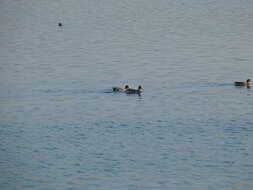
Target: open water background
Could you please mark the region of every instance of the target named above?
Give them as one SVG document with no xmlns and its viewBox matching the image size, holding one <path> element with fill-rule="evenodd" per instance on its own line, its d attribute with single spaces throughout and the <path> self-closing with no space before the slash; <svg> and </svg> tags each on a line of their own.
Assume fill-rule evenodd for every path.
<svg viewBox="0 0 253 190">
<path fill-rule="evenodd" d="M 253 89 L 233 87 L 233 81 L 240 80 L 253 79 L 253 0 L 158 0 L 154 1 L 150 0 L 83 0 L 67 1 L 45 0 L 41 1 L 23 0 L 0 0 L 0 190 L 138 190 L 142 189 L 159 190 L 167 189 L 186 190 L 253 190 Z M 142 96 L 112 93 L 111 87 L 129 84 L 135 87 L 141 84 L 145 87 Z M 62 22 L 63 26 L 58 28 L 58 22 Z"/>
</svg>

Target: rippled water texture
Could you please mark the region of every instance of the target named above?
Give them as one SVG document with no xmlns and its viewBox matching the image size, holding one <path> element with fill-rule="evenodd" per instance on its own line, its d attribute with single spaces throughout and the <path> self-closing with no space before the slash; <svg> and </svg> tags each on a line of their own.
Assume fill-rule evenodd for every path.
<svg viewBox="0 0 253 190">
<path fill-rule="evenodd" d="M 253 79 L 253 36 L 253 0 L 191 0 L 121 0 L 85 0 L 67 1 L 45 0 L 41 1 L 23 0 L 0 0 L 0 190 L 138 190 L 143 189 L 162 190 L 166 189 L 181 190 L 253 190 L 253 89 L 233 87 L 233 81 L 238 80 L 243 81 L 249 78 Z M 127 83 L 136 88 L 140 84 L 144 86 L 144 91 L 141 96 L 112 92 L 111 86 L 123 86 Z M 58 22 L 62 22 L 62 27 L 58 27 Z"/>
</svg>

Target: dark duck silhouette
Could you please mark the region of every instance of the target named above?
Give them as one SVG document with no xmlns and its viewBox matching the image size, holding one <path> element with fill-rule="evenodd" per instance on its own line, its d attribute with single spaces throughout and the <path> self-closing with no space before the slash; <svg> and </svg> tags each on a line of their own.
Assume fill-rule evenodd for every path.
<svg viewBox="0 0 253 190">
<path fill-rule="evenodd" d="M 129 88 L 125 90 L 126 93 L 131 94 L 140 94 L 142 91 L 143 90 L 143 86 L 139 85 L 138 89 Z"/>
<path fill-rule="evenodd" d="M 251 84 L 251 80 L 249 79 L 247 79 L 246 82 L 242 82 L 236 81 L 234 83 L 235 86 L 247 87 L 250 88 L 251 86 L 250 82 Z"/>
<path fill-rule="evenodd" d="M 128 88 L 129 90 L 129 85 L 125 85 L 125 88 L 117 87 L 112 87 L 113 91 L 116 92 L 122 92 L 127 90 Z"/>
</svg>

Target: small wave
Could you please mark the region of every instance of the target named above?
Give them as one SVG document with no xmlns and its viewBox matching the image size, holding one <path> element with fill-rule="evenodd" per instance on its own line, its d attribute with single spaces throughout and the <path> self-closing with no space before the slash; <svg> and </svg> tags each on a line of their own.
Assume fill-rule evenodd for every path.
<svg viewBox="0 0 253 190">
<path fill-rule="evenodd" d="M 101 90 L 94 90 L 85 89 L 78 91 L 83 94 L 92 94 L 103 93 L 103 91 Z"/>
<path fill-rule="evenodd" d="M 205 84 L 203 84 L 203 86 L 210 87 L 224 87 L 233 86 L 233 83 L 223 83 L 213 82 L 209 82 Z"/>
<path fill-rule="evenodd" d="M 58 93 L 63 94 L 93 94 L 108 93 L 113 93 L 113 91 L 109 89 L 100 90 L 96 90 L 82 89 L 67 90 L 65 89 L 48 89 L 43 91 L 44 93 L 55 94 L 60 94 Z"/>
<path fill-rule="evenodd" d="M 64 91 L 60 89 L 48 89 L 43 91 L 45 93 L 59 93 Z"/>
</svg>

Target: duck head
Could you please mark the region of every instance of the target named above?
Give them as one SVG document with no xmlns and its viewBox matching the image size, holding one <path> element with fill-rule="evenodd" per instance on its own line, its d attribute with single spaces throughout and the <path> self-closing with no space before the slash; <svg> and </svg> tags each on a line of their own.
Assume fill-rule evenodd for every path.
<svg viewBox="0 0 253 190">
<path fill-rule="evenodd" d="M 248 78 L 246 82 L 247 88 L 251 88 L 251 80 L 249 79 Z"/>
<path fill-rule="evenodd" d="M 140 84 L 138 87 L 138 90 L 142 90 L 143 88 L 142 84 L 141 86 Z"/>
</svg>

